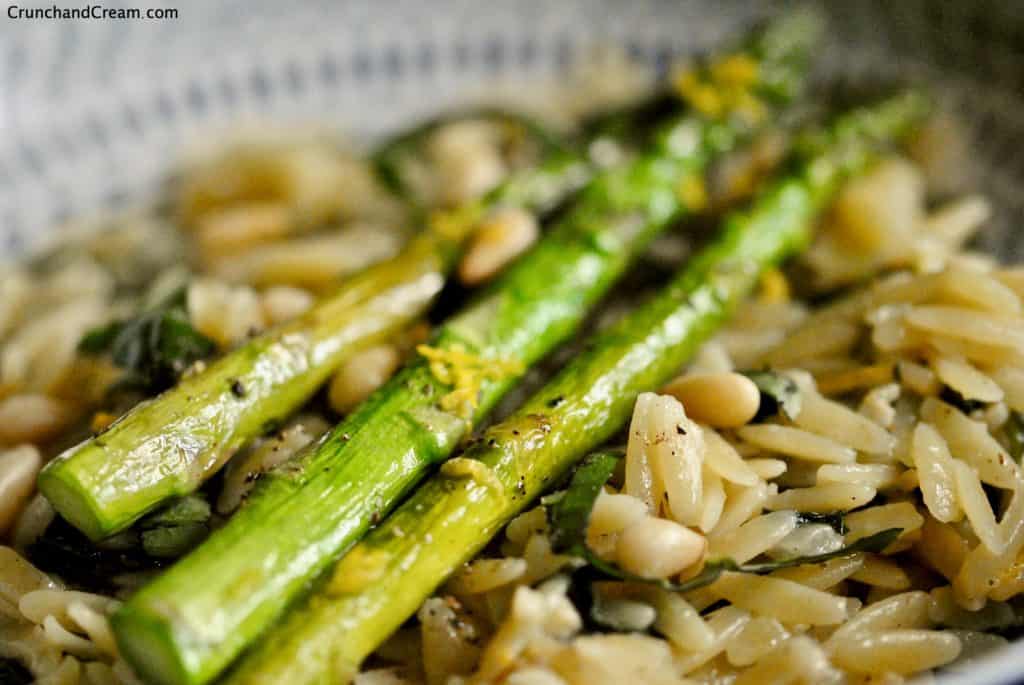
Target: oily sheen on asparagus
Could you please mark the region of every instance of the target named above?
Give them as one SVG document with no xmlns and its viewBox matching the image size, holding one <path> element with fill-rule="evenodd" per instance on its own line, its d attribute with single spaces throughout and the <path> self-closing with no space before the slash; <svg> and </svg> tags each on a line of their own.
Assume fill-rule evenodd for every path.
<svg viewBox="0 0 1024 685">
<path fill-rule="evenodd" d="M 791 171 L 765 189 L 750 209 L 729 215 L 719 238 L 694 257 L 662 292 L 591 341 L 590 347 L 505 421 L 489 429 L 478 444 L 447 463 L 325 575 L 315 593 L 277 625 L 226 679 L 229 684 L 350 682 L 364 658 L 407 619 L 442 581 L 485 546 L 506 522 L 551 485 L 578 460 L 616 433 L 628 418 L 637 395 L 664 384 L 754 288 L 763 269 L 776 264 L 808 243 L 814 221 L 844 179 L 868 166 L 875 144 L 904 136 L 928 109 L 922 97 L 910 93 L 846 115 L 822 134 L 810 137 Z"/>
<path fill-rule="evenodd" d="M 391 336 L 422 315 L 442 288 L 477 220 L 494 208 L 514 206 L 543 211 L 576 188 L 587 172 L 585 162 L 569 150 L 556 150 L 537 166 L 520 170 L 481 201 L 449 212 L 435 214 L 427 229 L 393 259 L 371 267 L 341 284 L 338 290 L 293 321 L 243 345 L 151 401 L 140 404 L 103 433 L 72 448 L 46 466 L 39 478 L 39 488 L 62 516 L 95 541 L 118 532 L 167 501 L 193 492 L 245 443 L 262 434 L 307 402 L 343 361 L 356 352 Z"/>
<path fill-rule="evenodd" d="M 212 679 L 307 590 L 314 579 L 373 525 L 436 463 L 446 458 L 529 367 L 566 339 L 657 234 L 695 208 L 702 195 L 702 174 L 710 160 L 729 149 L 752 127 L 749 114 L 730 111 L 716 117 L 692 112 L 665 123 L 647 150 L 626 165 L 599 173 L 549 234 L 466 309 L 444 324 L 416 359 L 300 459 L 263 479 L 242 509 L 222 529 L 128 602 L 113 619 L 121 650 L 145 677 L 160 683 L 205 683 Z M 761 93 L 783 102 L 794 95 L 805 71 L 811 33 L 805 20 L 775 23 L 752 39 L 744 55 L 771 79 L 751 84 L 751 97 Z"/>
</svg>

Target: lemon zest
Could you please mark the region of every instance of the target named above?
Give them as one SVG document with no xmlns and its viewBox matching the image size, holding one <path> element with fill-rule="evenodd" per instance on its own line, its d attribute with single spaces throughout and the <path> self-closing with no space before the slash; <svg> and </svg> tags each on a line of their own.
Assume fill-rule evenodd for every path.
<svg viewBox="0 0 1024 685">
<path fill-rule="evenodd" d="M 696 174 L 689 174 L 682 177 L 676 187 L 676 194 L 678 199 L 682 202 L 685 207 L 692 211 L 700 211 L 706 209 L 709 204 L 709 198 L 706 186 L 702 177 Z"/>
<path fill-rule="evenodd" d="M 382 577 L 386 571 L 390 555 L 383 550 L 370 548 L 360 545 L 351 550 L 337 567 L 327 584 L 326 591 L 329 596 L 339 596 L 359 593 Z"/>
<path fill-rule="evenodd" d="M 767 108 L 753 91 L 760 79 L 760 63 L 748 54 L 736 53 L 712 62 L 706 69 L 687 67 L 674 69 L 671 79 L 672 87 L 679 96 L 698 112 L 710 118 L 717 119 L 736 114 L 751 122 L 759 122 L 767 113 Z"/>
<path fill-rule="evenodd" d="M 499 380 L 523 372 L 523 364 L 517 360 L 485 359 L 469 352 L 460 344 L 456 343 L 444 348 L 437 348 L 426 345 L 418 345 L 416 351 L 428 361 L 431 373 L 440 382 L 452 386 L 452 390 L 441 398 L 439 406 L 446 411 L 453 412 L 464 418 L 469 418 L 477 407 L 480 390 L 485 380 Z"/>
<path fill-rule="evenodd" d="M 711 86 L 703 82 L 697 72 L 691 68 L 676 70 L 671 82 L 678 95 L 700 113 L 712 118 L 718 118 L 723 113 L 723 103 L 716 90 Z"/>
<path fill-rule="evenodd" d="M 756 60 L 744 53 L 730 54 L 714 62 L 710 67 L 711 78 L 718 83 L 732 85 L 744 88 L 749 88 L 757 83 L 759 76 L 760 66 Z"/>
<path fill-rule="evenodd" d="M 118 418 L 116 415 L 106 412 L 101 411 L 95 413 L 91 419 L 90 426 L 93 433 L 100 433 L 106 429 Z"/>
<path fill-rule="evenodd" d="M 732 105 L 732 109 L 747 121 L 754 122 L 762 121 L 767 115 L 768 111 L 764 103 L 750 91 L 742 91 L 737 93 L 734 97 Z"/>
<path fill-rule="evenodd" d="M 504 494 L 504 487 L 491 468 L 479 460 L 463 457 L 457 457 L 447 460 L 441 467 L 441 473 L 447 477 L 459 479 L 468 478 L 495 491 L 499 494 Z"/>
<path fill-rule="evenodd" d="M 779 303 L 788 302 L 791 298 L 791 289 L 788 281 L 785 275 L 777 269 L 769 269 L 764 272 L 760 279 L 760 288 L 758 299 L 763 302 L 774 303 Z"/>
</svg>

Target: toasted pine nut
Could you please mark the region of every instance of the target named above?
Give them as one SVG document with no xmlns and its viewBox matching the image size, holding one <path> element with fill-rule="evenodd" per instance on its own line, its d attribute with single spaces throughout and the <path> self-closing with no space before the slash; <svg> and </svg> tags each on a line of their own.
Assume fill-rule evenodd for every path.
<svg viewBox="0 0 1024 685">
<path fill-rule="evenodd" d="M 648 578 L 664 578 L 676 575 L 702 559 L 707 547 L 706 539 L 701 535 L 671 520 L 647 517 L 623 531 L 618 541 L 616 555 L 619 564 L 628 572 Z"/>
<path fill-rule="evenodd" d="M 244 340 L 254 332 L 262 330 L 265 325 L 264 313 L 258 295 L 252 288 L 242 285 L 232 285 L 215 279 L 201 278 L 193 281 L 188 287 L 187 303 L 190 323 L 202 334 L 214 340 L 224 349 Z"/>
<path fill-rule="evenodd" d="M 610 494 L 602 491 L 596 501 L 588 525 L 588 535 L 604 535 L 619 532 L 648 515 L 646 505 L 639 499 L 627 494 Z"/>
<path fill-rule="evenodd" d="M 718 428 L 731 428 L 745 425 L 756 415 L 760 400 L 760 394 L 756 385 L 747 377 L 737 373 L 723 373 L 691 374 L 681 376 L 667 385 L 663 392 L 673 395 L 684 405 L 687 415 L 694 420 Z"/>
<path fill-rule="evenodd" d="M 481 195 L 498 185 L 507 172 L 506 166 L 497 150 L 482 149 L 445 160 L 439 167 L 443 183 L 442 198 L 446 205 L 455 206 Z"/>
<path fill-rule="evenodd" d="M 506 209 L 497 212 L 486 220 L 478 230 L 459 266 L 459 276 L 461 281 L 468 285 L 476 285 L 489 279 L 536 241 L 539 234 L 539 229 L 536 218 L 529 212 L 519 209 Z"/>
<path fill-rule="evenodd" d="M 348 413 L 391 377 L 399 365 L 400 355 L 394 346 L 385 344 L 367 349 L 350 358 L 335 375 L 330 384 L 328 396 L 330 406 L 339 413 Z"/>
<path fill-rule="evenodd" d="M 50 396 L 42 394 L 16 394 L 0 400 L 0 446 L 28 443 L 40 443 L 53 438 L 60 434 L 75 417 L 75 412 L 66 404 Z"/>
<path fill-rule="evenodd" d="M 42 459 L 37 448 L 26 445 L 17 448 L 0 452 L 0 533 L 5 532 L 11 525 L 34 490 L 36 476 L 42 465 Z"/>
<path fill-rule="evenodd" d="M 761 277 L 760 286 L 759 299 L 764 302 L 777 303 L 788 302 L 791 298 L 791 289 L 788 281 L 783 273 L 777 269 L 771 269 L 764 272 Z"/>
<path fill-rule="evenodd" d="M 275 324 L 289 320 L 305 312 L 313 304 L 314 296 L 304 289 L 288 286 L 272 286 L 261 295 L 261 302 L 265 319 L 271 324 Z"/>
<path fill-rule="evenodd" d="M 448 124 L 437 131 L 429 143 L 431 156 L 436 165 L 440 178 L 441 200 L 447 205 L 457 205 L 484 193 L 498 184 L 508 171 L 501 150 L 501 136 L 499 128 L 488 122 L 480 120 L 468 120 Z"/>
</svg>

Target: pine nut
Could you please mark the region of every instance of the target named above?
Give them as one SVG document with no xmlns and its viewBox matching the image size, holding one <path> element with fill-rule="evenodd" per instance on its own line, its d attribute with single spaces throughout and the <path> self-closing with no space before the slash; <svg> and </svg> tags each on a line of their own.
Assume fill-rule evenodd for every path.
<svg viewBox="0 0 1024 685">
<path fill-rule="evenodd" d="M 482 195 L 498 185 L 507 172 L 506 166 L 499 153 L 489 148 L 447 159 L 440 167 L 443 189 L 442 198 L 446 205 L 455 206 Z"/>
<path fill-rule="evenodd" d="M 459 278 L 465 285 L 476 285 L 489 279 L 536 241 L 539 234 L 539 229 L 536 218 L 529 212 L 519 209 L 506 209 L 497 212 L 487 219 L 477 232 L 459 266 Z"/>
<path fill-rule="evenodd" d="M 333 410 L 341 414 L 348 413 L 391 377 L 399 365 L 400 355 L 393 345 L 382 345 L 364 350 L 348 360 L 335 375 L 330 384 L 328 395 L 329 403 Z"/>
<path fill-rule="evenodd" d="M 616 556 L 619 563 L 628 572 L 648 578 L 666 578 L 677 574 L 699 561 L 706 551 L 707 543 L 703 536 L 671 520 L 648 517 L 626 529 L 620 536 L 616 550 Z"/>
<path fill-rule="evenodd" d="M 246 339 L 252 333 L 262 330 L 265 324 L 263 309 L 257 293 L 249 286 L 236 286 L 215 279 L 203 278 L 193 281 L 188 288 L 187 303 L 190 323 L 201 333 L 217 342 L 223 348 L 227 348 Z"/>
<path fill-rule="evenodd" d="M 672 395 L 682 402 L 688 416 L 694 420 L 718 428 L 732 428 L 745 425 L 756 415 L 760 400 L 760 394 L 756 385 L 747 377 L 737 373 L 723 373 L 693 374 L 681 376 L 665 387 L 664 392 Z"/>
<path fill-rule="evenodd" d="M 292 319 L 303 313 L 311 307 L 314 301 L 313 295 L 304 289 L 288 286 L 274 286 L 267 289 L 261 296 L 261 300 L 264 316 L 270 324 L 275 324 Z"/>
<path fill-rule="evenodd" d="M 42 460 L 38 450 L 31 446 L 24 446 L 0 452 L 0 533 L 5 532 L 14 521 L 35 489 L 35 478 L 42 465 Z"/>
<path fill-rule="evenodd" d="M 498 184 L 508 171 L 500 149 L 501 141 L 500 130 L 490 122 L 478 120 L 452 122 L 438 130 L 430 142 L 430 152 L 439 173 L 441 200 L 447 205 L 456 205 L 483 194 Z"/>
<path fill-rule="evenodd" d="M 627 494 L 610 494 L 606 492 L 602 492 L 596 501 L 588 525 L 588 534 L 595 535 L 604 535 L 618 532 L 646 517 L 647 509 L 644 503 L 637 498 Z"/>
<path fill-rule="evenodd" d="M 10 396 L 0 401 L 0 446 L 15 445 L 23 443 L 40 443 L 53 438 L 60 434 L 76 416 L 68 405 L 48 395 L 40 394 L 19 394 Z"/>
</svg>

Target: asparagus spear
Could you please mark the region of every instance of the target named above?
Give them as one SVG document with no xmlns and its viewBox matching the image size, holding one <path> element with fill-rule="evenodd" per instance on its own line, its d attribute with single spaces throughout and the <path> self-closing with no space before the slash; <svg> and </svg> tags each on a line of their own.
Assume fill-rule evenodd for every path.
<svg viewBox="0 0 1024 685">
<path fill-rule="evenodd" d="M 190 493 L 212 475 L 241 445 L 264 432 L 304 404 L 343 361 L 357 351 L 394 334 L 426 311 L 457 261 L 460 248 L 480 217 L 495 207 L 516 206 L 542 212 L 580 186 L 584 162 L 576 156 L 566 151 L 554 153 L 537 166 L 519 171 L 480 201 L 449 212 L 433 214 L 425 230 L 394 259 L 375 265 L 349 279 L 302 316 L 251 341 L 154 399 L 138 406 L 98 436 L 72 448 L 48 464 L 39 477 L 39 488 L 61 515 L 95 541 L 121 531 L 149 511 L 172 498 Z"/>
<path fill-rule="evenodd" d="M 754 287 L 761 271 L 794 253 L 809 241 L 812 223 L 843 179 L 867 166 L 875 141 L 903 136 L 922 115 L 926 105 L 919 96 L 910 94 L 847 115 L 806 148 L 814 151 L 798 162 L 790 173 L 766 189 L 750 210 L 729 215 L 720 238 L 699 253 L 661 293 L 592 341 L 587 350 L 506 420 L 488 430 L 481 441 L 448 463 L 325 575 L 313 596 L 273 629 L 227 679 L 228 683 L 290 683 L 349 682 L 363 659 L 407 618 L 446 577 L 483 548 L 500 527 L 563 474 L 572 464 L 612 435 L 626 422 L 637 394 L 665 383 Z"/>
<path fill-rule="evenodd" d="M 213 677 L 307 589 L 308 584 L 419 480 L 430 465 L 447 457 L 529 366 L 567 338 L 655 235 L 692 209 L 693 188 L 710 159 L 729 148 L 751 127 L 746 117 L 729 115 L 719 120 L 691 114 L 666 123 L 647 152 L 623 167 L 608 170 L 594 178 L 558 225 L 472 305 L 441 327 L 434 343 L 339 426 L 287 469 L 267 475 L 235 517 L 183 560 L 129 601 L 113 619 L 122 650 L 144 676 L 161 683 L 204 683 Z M 772 74 L 786 64 L 797 74 L 802 72 L 808 45 L 806 39 L 793 41 L 790 51 L 773 56 Z M 775 31 L 795 28 L 786 22 L 760 35 L 751 45 L 751 58 L 761 58 Z"/>
</svg>

